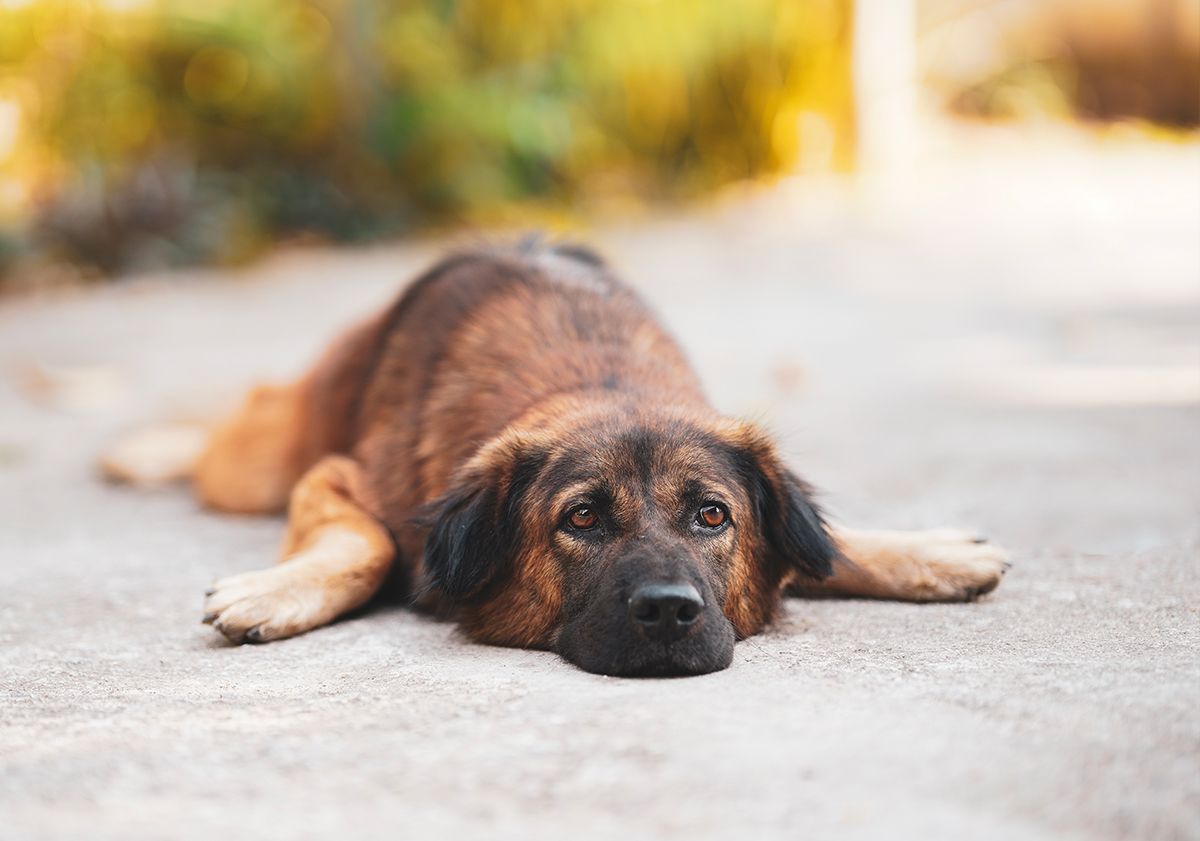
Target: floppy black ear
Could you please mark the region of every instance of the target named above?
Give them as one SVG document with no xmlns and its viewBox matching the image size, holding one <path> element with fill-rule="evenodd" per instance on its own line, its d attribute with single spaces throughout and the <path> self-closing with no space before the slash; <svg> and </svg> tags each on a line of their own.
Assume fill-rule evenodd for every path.
<svg viewBox="0 0 1200 841">
<path fill-rule="evenodd" d="M 784 566 L 793 568 L 812 578 L 820 579 L 832 575 L 832 563 L 838 553 L 819 507 L 814 501 L 812 487 L 784 467 L 779 472 L 777 480 L 764 482 L 762 510 L 764 529 L 773 549 Z"/>
<path fill-rule="evenodd" d="M 454 489 L 426 508 L 422 519 L 431 524 L 425 543 L 425 568 L 435 586 L 449 597 L 463 598 L 482 589 L 495 578 L 511 548 L 511 539 L 506 524 L 499 522 L 495 491 L 487 488 L 458 487 Z"/>
<path fill-rule="evenodd" d="M 506 571 L 516 551 L 520 533 L 520 500 L 545 460 L 544 456 L 531 455 L 506 459 L 500 464 L 486 467 L 472 466 L 445 495 L 424 507 L 418 522 L 430 528 L 425 543 L 425 566 L 433 584 L 447 596 L 463 600 L 478 595 Z"/>
<path fill-rule="evenodd" d="M 771 448 L 760 445 L 742 453 L 742 463 L 751 497 L 756 507 L 760 525 L 774 563 L 781 570 L 795 570 L 811 578 L 820 579 L 832 575 L 832 563 L 838 553 L 820 509 L 813 499 L 813 488 L 780 463 Z"/>
</svg>

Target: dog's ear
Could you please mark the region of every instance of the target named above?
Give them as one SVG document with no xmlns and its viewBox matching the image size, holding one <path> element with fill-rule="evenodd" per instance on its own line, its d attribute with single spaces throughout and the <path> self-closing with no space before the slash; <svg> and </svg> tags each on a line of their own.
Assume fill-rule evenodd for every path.
<svg viewBox="0 0 1200 841">
<path fill-rule="evenodd" d="M 813 488 L 787 468 L 779 467 L 774 481 L 767 479 L 762 487 L 760 509 L 764 530 L 780 563 L 814 579 L 821 579 L 832 575 L 832 563 L 838 553 L 820 509 L 813 499 Z"/>
<path fill-rule="evenodd" d="M 546 460 L 546 455 L 504 442 L 486 448 L 465 466 L 447 493 L 422 508 L 417 523 L 429 528 L 425 543 L 425 566 L 434 586 L 451 598 L 468 600 L 482 593 L 508 569 L 518 548 L 521 518 L 520 501 Z"/>
<path fill-rule="evenodd" d="M 765 562 L 782 573 L 797 571 L 810 578 L 821 579 L 832 575 L 832 563 L 838 553 L 820 509 L 813 499 L 814 489 L 783 465 L 769 441 L 759 433 L 747 429 L 742 444 L 736 450 L 738 463 L 764 538 L 767 544 Z"/>
</svg>

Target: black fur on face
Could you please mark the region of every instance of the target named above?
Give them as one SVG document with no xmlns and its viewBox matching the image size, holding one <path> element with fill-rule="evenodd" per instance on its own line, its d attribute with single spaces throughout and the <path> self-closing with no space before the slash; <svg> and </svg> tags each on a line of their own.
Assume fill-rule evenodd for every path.
<svg viewBox="0 0 1200 841">
<path fill-rule="evenodd" d="M 839 556 L 822 513 L 813 499 L 813 488 L 780 463 L 771 446 L 760 438 L 750 443 L 734 447 L 732 454 L 745 485 L 750 491 L 767 544 L 762 563 L 782 576 L 793 570 L 806 577 L 819 580 L 832 575 L 832 562 Z"/>
<path fill-rule="evenodd" d="M 456 600 L 469 600 L 485 596 L 489 587 L 501 578 L 511 564 L 520 540 L 520 503 L 548 456 L 542 451 L 511 453 L 512 458 L 498 459 L 487 465 L 470 466 L 448 492 L 424 508 L 417 523 L 429 527 L 425 545 L 425 565 L 432 584 L 445 595 Z"/>
</svg>

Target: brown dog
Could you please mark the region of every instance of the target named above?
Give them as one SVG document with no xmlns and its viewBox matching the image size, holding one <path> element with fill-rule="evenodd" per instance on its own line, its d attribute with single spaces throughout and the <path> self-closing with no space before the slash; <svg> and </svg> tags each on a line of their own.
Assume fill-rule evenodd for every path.
<svg viewBox="0 0 1200 841">
<path fill-rule="evenodd" d="M 191 470 L 202 503 L 229 512 L 273 512 L 291 503 L 282 564 L 223 579 L 207 592 L 204 619 L 234 642 L 266 642 L 309 631 L 367 603 L 395 575 L 415 600 L 449 607 L 472 639 L 492 644 L 551 649 L 589 671 L 618 675 L 706 673 L 729 666 L 735 640 L 755 634 L 770 620 L 788 584 L 810 593 L 933 601 L 969 600 L 996 587 L 1006 565 L 1004 552 L 957 531 L 861 532 L 827 527 L 807 485 L 783 465 L 765 434 L 711 410 L 685 357 L 633 294 L 590 252 L 565 246 L 463 254 L 444 260 L 415 282 L 392 307 L 341 337 L 307 376 L 290 386 L 255 389 L 237 414 L 214 430 Z M 124 448 L 105 463 L 110 475 L 137 478 L 136 449 Z"/>
</svg>

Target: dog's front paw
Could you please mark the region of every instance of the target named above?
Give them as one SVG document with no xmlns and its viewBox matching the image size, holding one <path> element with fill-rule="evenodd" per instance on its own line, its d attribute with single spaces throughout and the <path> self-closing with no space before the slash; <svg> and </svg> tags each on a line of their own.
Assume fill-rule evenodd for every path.
<svg viewBox="0 0 1200 841">
<path fill-rule="evenodd" d="M 326 622 L 326 593 L 320 582 L 307 575 L 294 562 L 219 579 L 206 593 L 203 622 L 211 625 L 234 643 L 257 643 L 281 639 L 302 633 Z"/>
<path fill-rule="evenodd" d="M 994 590 L 1011 564 L 1005 550 L 972 533 L 953 529 L 938 529 L 906 533 L 902 542 L 895 547 L 905 560 L 895 568 L 900 578 L 898 583 L 908 598 L 919 601 L 969 601 Z"/>
</svg>

